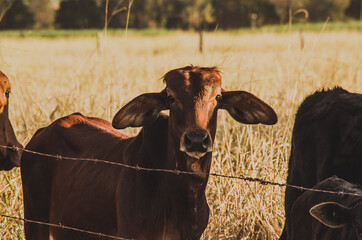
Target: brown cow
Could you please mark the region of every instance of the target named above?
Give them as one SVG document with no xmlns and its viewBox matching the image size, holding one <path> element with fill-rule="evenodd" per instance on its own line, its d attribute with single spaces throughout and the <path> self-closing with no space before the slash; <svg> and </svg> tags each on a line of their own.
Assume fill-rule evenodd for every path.
<svg viewBox="0 0 362 240">
<path fill-rule="evenodd" d="M 0 71 L 0 145 L 3 146 L 13 147 L 13 146 L 22 148 L 21 144 L 17 140 L 8 116 L 8 111 L 9 97 L 11 89 L 11 85 L 9 80 L 5 74 Z M 21 152 L 13 150 L 8 148 L 0 147 L 0 170 L 10 170 L 16 166 L 20 166 L 20 160 Z"/>
<path fill-rule="evenodd" d="M 53 158 L 41 157 L 27 153 L 23 154 L 21 166 L 24 200 L 24 212 L 26 218 L 70 226 L 125 238 L 142 239 L 199 239 L 208 223 L 209 211 L 205 193 L 211 163 L 213 142 L 215 137 L 218 109 L 225 109 L 239 122 L 250 124 L 276 124 L 277 117 L 273 109 L 261 100 L 249 93 L 242 91 L 226 91 L 221 88 L 221 78 L 218 69 L 188 66 L 167 73 L 164 77 L 166 88 L 159 93 L 146 93 L 135 98 L 118 111 L 113 120 L 112 124 L 102 119 L 86 117 L 78 113 L 59 119 L 47 127 L 39 130 L 30 141 L 26 148 L 35 151 L 64 156 L 104 159 L 108 161 L 154 169 L 169 169 L 201 174 L 192 175 L 142 171 L 107 164 L 67 160 L 57 161 Z M 24 226 L 27 239 L 93 239 L 93 235 L 28 223 Z M 138 135 L 133 137 L 126 136 L 113 128 L 123 129 L 131 126 L 135 127 L 144 126 Z M 170 110 L 169 117 L 159 113 L 163 110 Z"/>
</svg>

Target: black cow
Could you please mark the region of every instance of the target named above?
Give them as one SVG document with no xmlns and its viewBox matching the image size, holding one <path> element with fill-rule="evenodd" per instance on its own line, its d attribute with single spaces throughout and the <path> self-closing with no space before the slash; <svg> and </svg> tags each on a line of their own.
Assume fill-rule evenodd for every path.
<svg viewBox="0 0 362 240">
<path fill-rule="evenodd" d="M 357 194 L 361 196 L 335 194 L 309 191 L 304 192 L 294 203 L 291 211 L 289 225 L 290 223 L 290 239 L 295 240 L 328 240 L 335 239 L 362 240 L 362 187 L 359 185 L 355 185 L 348 182 L 335 176 L 333 176 L 316 185 L 314 189 L 326 190 L 331 191 Z"/>
<path fill-rule="evenodd" d="M 341 88 L 337 87 L 331 90 L 324 90 L 316 92 L 305 99 L 297 111 L 292 137 L 292 146 L 289 164 L 287 183 L 307 187 L 312 187 L 327 178 L 335 175 L 352 183 L 362 184 L 362 94 L 351 93 Z M 287 186 L 285 194 L 285 215 L 286 219 L 284 229 L 280 239 L 288 239 L 289 233 L 288 226 L 291 208 L 294 202 L 302 193 L 301 191 Z"/>
</svg>

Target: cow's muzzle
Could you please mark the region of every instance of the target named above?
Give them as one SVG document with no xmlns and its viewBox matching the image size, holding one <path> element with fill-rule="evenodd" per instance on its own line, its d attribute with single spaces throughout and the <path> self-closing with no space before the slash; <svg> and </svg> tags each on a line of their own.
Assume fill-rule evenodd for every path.
<svg viewBox="0 0 362 240">
<path fill-rule="evenodd" d="M 203 157 L 207 152 L 211 152 L 212 150 L 212 141 L 210 135 L 211 134 L 200 132 L 187 132 L 189 133 L 185 133 L 181 139 L 180 148 L 181 151 L 186 152 L 190 157 L 199 158 Z"/>
</svg>

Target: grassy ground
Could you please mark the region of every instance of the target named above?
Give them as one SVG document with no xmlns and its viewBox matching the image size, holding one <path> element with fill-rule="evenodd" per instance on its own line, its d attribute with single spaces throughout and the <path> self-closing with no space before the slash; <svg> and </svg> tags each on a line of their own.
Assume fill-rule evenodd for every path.
<svg viewBox="0 0 362 240">
<path fill-rule="evenodd" d="M 341 30 L 342 31 L 303 32 L 304 47 L 302 51 L 300 42 L 301 38 L 298 31 L 289 33 L 257 32 L 228 33 L 224 32 L 205 34 L 205 54 L 198 53 L 198 39 L 196 34 L 177 32 L 164 35 L 154 35 L 150 36 L 131 34 L 127 37 L 119 36 L 109 36 L 107 40 L 103 38 L 103 50 L 97 48 L 96 37 L 59 38 L 26 38 L 0 37 L 0 69 L 7 74 L 14 86 L 10 99 L 10 116 L 18 138 L 23 144 L 27 143 L 37 128 L 45 126 L 57 118 L 76 111 L 110 120 L 120 107 L 138 94 L 151 91 L 159 91 L 164 87 L 160 77 L 168 70 L 190 64 L 206 66 L 218 66 L 222 71 L 224 89 L 240 89 L 252 92 L 273 106 L 279 117 L 279 122 L 274 126 L 248 126 L 237 123 L 226 113 L 220 111 L 218 129 L 214 149 L 212 172 L 229 175 L 259 177 L 272 181 L 285 182 L 291 135 L 295 111 L 305 96 L 318 89 L 339 85 L 353 92 L 362 92 L 362 52 L 360 47 L 362 32 Z M 209 224 L 202 239 L 277 239 L 282 229 L 284 213 L 283 206 L 284 188 L 237 180 L 211 177 L 207 189 L 207 197 L 211 210 Z M 16 216 L 22 216 L 22 196 L 19 169 L 0 173 L 0 212 Z M 12 220 L 0 218 L 0 239 L 23 239 L 22 225 Z M 137 129 L 127 129 L 127 133 L 135 133 Z"/>
</svg>

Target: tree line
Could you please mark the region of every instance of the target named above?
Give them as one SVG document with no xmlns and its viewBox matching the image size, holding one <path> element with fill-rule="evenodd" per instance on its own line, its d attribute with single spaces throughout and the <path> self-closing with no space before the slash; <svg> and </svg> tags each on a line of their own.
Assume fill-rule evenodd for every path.
<svg viewBox="0 0 362 240">
<path fill-rule="evenodd" d="M 0 0 L 0 29 L 45 29 L 49 28 L 64 29 L 104 28 L 106 20 L 108 28 L 124 28 L 127 22 L 130 28 L 202 29 L 211 30 L 216 28 L 227 29 L 246 27 L 256 27 L 268 24 L 287 23 L 291 16 L 296 21 L 324 21 L 329 17 L 331 21 L 336 21 L 352 19 L 360 19 L 362 8 L 362 0 L 241 0 Z"/>
</svg>

